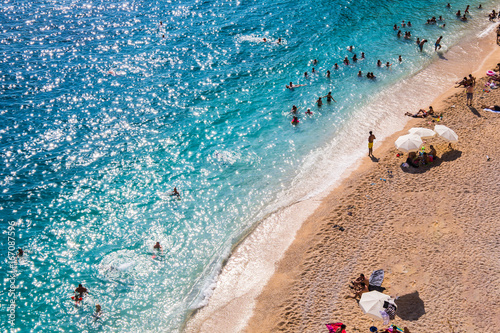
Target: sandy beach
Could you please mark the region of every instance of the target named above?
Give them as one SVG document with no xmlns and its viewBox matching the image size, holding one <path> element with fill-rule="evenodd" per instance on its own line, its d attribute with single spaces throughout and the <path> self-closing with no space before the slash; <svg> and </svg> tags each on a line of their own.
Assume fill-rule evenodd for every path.
<svg viewBox="0 0 500 333">
<path fill-rule="evenodd" d="M 425 147 L 434 144 L 440 158 L 429 166 L 407 169 L 400 167 L 407 157 L 397 157 L 393 142 L 411 127 L 434 128 L 435 123 L 428 119 L 411 119 L 404 130 L 393 135 L 375 149 L 376 163 L 366 157 L 349 177 L 323 201 L 320 207 L 304 223 L 261 294 L 245 332 L 327 332 L 325 323 L 342 322 L 347 325 L 347 332 L 367 332 L 372 324 L 382 329 L 382 322 L 374 321 L 364 314 L 355 300 L 344 298 L 352 293 L 348 283 L 362 273 L 368 276 L 375 270 L 384 268 L 386 294 L 399 298 L 397 302 L 399 307 L 394 324 L 407 327 L 413 332 L 497 332 L 500 325 L 499 290 L 500 270 L 499 222 L 500 210 L 500 147 L 497 143 L 499 136 L 500 114 L 483 111 L 481 105 L 500 104 L 500 89 L 487 92 L 483 90 L 486 79 L 482 77 L 476 84 L 473 107 L 467 107 L 464 89 L 452 88 L 433 103 L 436 113 L 444 115 L 441 123 L 453 129 L 459 136 L 459 142 L 450 149 L 447 142 L 439 138 L 426 139 Z M 475 75 L 480 78 L 500 60 L 500 52 L 497 48 L 481 65 Z"/>
</svg>

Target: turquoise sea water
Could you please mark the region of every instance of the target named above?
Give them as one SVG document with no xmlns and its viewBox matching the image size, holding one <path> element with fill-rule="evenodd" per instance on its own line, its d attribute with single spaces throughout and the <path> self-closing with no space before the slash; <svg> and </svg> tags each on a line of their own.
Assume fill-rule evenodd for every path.
<svg viewBox="0 0 500 333">
<path fill-rule="evenodd" d="M 4 290 L 0 297 L 2 313 L 0 330 L 39 331 L 157 331 L 174 332 L 180 329 L 190 310 L 204 303 L 207 289 L 233 245 L 265 216 L 312 192 L 315 187 L 302 185 L 297 179 L 314 178 L 320 150 L 336 140 L 355 110 L 360 110 L 383 90 L 416 73 L 440 56 L 433 51 L 434 41 L 442 34 L 446 50 L 462 38 L 494 8 L 483 2 L 483 10 L 476 9 L 479 2 L 456 1 L 450 10 L 440 1 L 304 1 L 299 3 L 280 1 L 213 1 L 50 2 L 4 1 L 0 7 L 1 90 L 0 95 L 0 214 L 2 233 L 0 253 Z M 412 22 L 412 40 L 398 39 L 392 27 L 403 20 Z M 15 274 L 10 271 L 9 246 L 26 250 Z M 72 292 L 80 282 L 91 292 L 78 308 L 71 299 Z M 16 308 L 14 326 L 9 321 L 7 307 L 14 298 L 8 292 L 14 275 Z M 464 10 L 468 2 L 471 6 L 470 22 L 460 22 L 453 14 L 459 9 Z M 315 100 L 331 91 L 337 102 L 316 107 Z M 446 29 L 424 24 L 429 17 L 443 15 Z M 342 58 L 365 52 L 366 59 L 345 67 Z M 290 125 L 292 104 L 299 107 L 299 126 Z M 100 303 L 105 315 L 97 322 L 91 315 L 95 304 Z M 356 77 L 358 70 L 375 72 L 376 81 Z M 415 45 L 415 37 L 429 39 L 421 53 Z M 289 92 L 285 87 L 289 81 L 308 85 Z M 157 240 L 163 245 L 163 255 L 151 249 Z M 390 68 L 377 68 L 376 60 L 393 63 Z M 174 186 L 181 192 L 181 199 L 169 195 Z M 318 59 L 317 74 L 311 74 L 312 60 Z M 310 117 L 303 113 L 308 107 L 314 112 Z M 348 45 L 354 45 L 354 52 L 347 52 Z"/>
</svg>

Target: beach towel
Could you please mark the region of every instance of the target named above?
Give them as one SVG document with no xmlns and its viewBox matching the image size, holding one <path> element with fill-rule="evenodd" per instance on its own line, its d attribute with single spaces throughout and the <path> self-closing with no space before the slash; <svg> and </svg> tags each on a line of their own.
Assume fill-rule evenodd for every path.
<svg viewBox="0 0 500 333">
<path fill-rule="evenodd" d="M 340 323 L 337 323 L 325 324 L 328 329 L 329 329 L 329 333 L 336 333 L 336 330 L 342 326 L 342 323 L 338 322 Z M 346 331 L 344 330 L 342 330 L 342 333 L 346 333 Z"/>
<path fill-rule="evenodd" d="M 500 111 L 498 111 L 490 109 L 485 108 L 484 111 L 486 111 L 496 113 L 500 113 Z"/>
<path fill-rule="evenodd" d="M 381 287 L 384 277 L 384 270 L 380 269 L 381 270 L 377 270 L 372 273 L 369 280 L 369 284 L 372 286 Z"/>
</svg>

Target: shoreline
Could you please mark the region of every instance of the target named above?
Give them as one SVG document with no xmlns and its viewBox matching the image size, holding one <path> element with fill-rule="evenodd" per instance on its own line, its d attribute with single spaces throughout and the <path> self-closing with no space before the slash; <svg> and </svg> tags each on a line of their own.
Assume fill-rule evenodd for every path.
<svg viewBox="0 0 500 333">
<path fill-rule="evenodd" d="M 399 260 L 375 251 L 368 255 L 359 255 L 367 250 L 367 244 L 377 243 L 379 235 L 398 237 L 397 233 L 382 230 L 399 228 L 421 234 L 429 232 L 417 222 L 402 226 L 401 217 L 413 219 L 407 212 L 397 207 L 398 215 L 391 212 L 383 205 L 371 207 L 388 213 L 386 218 L 375 224 L 360 222 L 355 225 L 346 210 L 356 215 L 357 205 L 351 209 L 348 202 L 359 203 L 366 199 L 354 199 L 368 193 L 368 200 L 374 200 L 372 184 L 379 187 L 384 173 L 379 163 L 372 163 L 366 157 L 357 163 L 354 171 L 324 199 L 321 205 L 299 230 L 294 241 L 278 265 L 275 272 L 258 298 L 252 317 L 245 328 L 244 332 L 326 332 L 325 323 L 342 321 L 347 324 L 347 331 L 365 332 L 374 322 L 362 313 L 355 301 L 342 299 L 349 293 L 348 282 L 359 273 L 369 274 L 374 270 L 382 268 L 387 272 L 383 286 L 387 288 L 386 293 L 395 296 L 417 295 L 416 299 L 427 303 L 426 294 L 420 290 L 436 276 L 429 276 L 427 264 L 423 263 L 419 253 L 413 253 L 413 260 Z M 479 326 L 486 332 L 495 332 L 500 323 L 500 311 L 492 310 L 492 314 L 484 317 L 475 310 L 471 310 L 467 320 L 457 321 L 456 316 L 465 316 L 467 309 L 471 306 L 463 298 L 462 311 L 453 314 L 455 318 L 448 318 L 435 322 L 422 320 L 423 316 L 437 309 L 406 308 L 405 318 L 398 317 L 392 322 L 400 326 L 408 326 L 412 332 L 444 329 L 451 332 L 476 332 Z M 500 123 L 500 115 L 484 112 L 478 106 L 483 97 L 500 104 L 500 92 L 494 89 L 488 94 L 482 92 L 485 72 L 500 62 L 500 50 L 493 38 L 489 38 L 490 50 L 473 74 L 478 80 L 475 93 L 475 102 L 479 114 L 465 114 L 469 118 L 497 119 L 496 125 Z M 396 150 L 392 144 L 398 136 L 406 134 L 408 129 L 415 126 L 430 127 L 428 119 L 410 118 L 404 128 L 387 137 L 373 150 L 385 167 L 393 169 L 399 182 L 405 182 L 404 176 L 413 174 L 404 172 L 396 166 L 405 161 L 395 159 Z M 451 87 L 432 102 L 434 109 L 445 114 L 444 125 L 458 121 L 446 119 L 455 116 L 458 109 L 466 109 L 457 102 L 465 103 L 465 92 Z M 469 235 L 463 229 L 455 233 L 451 224 L 458 223 L 448 216 L 449 212 L 443 214 L 434 214 L 433 219 L 425 219 L 430 229 L 440 229 L 441 236 L 445 233 L 458 242 L 455 237 Z M 338 230 L 331 228 L 337 223 L 348 229 L 357 227 L 375 229 L 355 244 L 343 240 Z M 489 299 L 487 308 L 491 310 L 494 305 L 495 293 L 489 294 L 488 286 L 478 286 L 469 282 L 469 289 L 459 288 L 471 298 L 470 304 L 477 303 L 481 295 Z M 443 272 L 445 285 L 447 278 L 457 282 L 453 275 L 457 266 L 450 265 Z M 491 221 L 487 228 L 498 231 L 497 213 L 487 214 Z M 385 189 L 383 195 L 404 196 L 407 192 Z M 457 151 L 471 149 L 472 143 L 465 143 L 459 139 Z M 481 271 L 476 278 L 466 275 L 462 280 L 488 279 L 488 275 Z M 405 257 L 412 250 L 403 245 L 403 241 L 399 236 L 397 241 L 405 253 L 400 257 Z M 487 170 L 469 170 L 461 179 L 474 176 L 470 172 L 480 173 L 484 177 Z M 457 304 L 444 301 L 440 313 L 446 313 L 447 308 Z M 498 279 L 500 267 L 493 264 L 494 279 Z M 440 288 L 426 285 L 426 289 L 432 289 L 443 298 Z M 348 255 L 341 256 L 339 248 L 351 248 Z M 446 149 L 446 144 L 439 143 L 438 156 Z M 424 172 L 415 175 L 421 177 L 434 171 L 432 167 Z M 431 246 L 433 251 L 440 252 L 440 242 Z M 412 275 L 408 281 L 397 281 L 404 275 Z M 459 156 L 450 158 L 447 164 L 460 160 Z M 491 132 L 495 133 L 494 124 L 487 124 Z M 313 315 L 323 320 L 311 323 Z M 425 209 L 417 206 L 416 214 Z M 495 166 L 488 164 L 489 170 L 495 170 Z M 482 250 L 478 256 L 484 256 L 487 251 Z M 445 198 L 448 204 L 452 202 L 452 198 Z M 348 240 L 356 242 L 356 235 Z M 358 215 L 368 218 L 367 213 Z M 481 139 L 476 135 L 472 141 Z M 382 258 L 373 258 L 375 253 Z M 412 319 L 411 314 L 420 317 Z M 376 326 L 383 327 L 379 321 Z M 446 187 L 441 196 L 446 194 Z M 484 156 L 480 156 L 482 164 Z M 493 204 L 495 199 L 488 203 Z"/>
<path fill-rule="evenodd" d="M 287 225 L 286 227 L 292 233 L 299 232 L 292 242 L 285 242 L 286 252 L 285 256 L 288 256 L 289 250 L 296 243 L 300 233 L 307 222 L 300 221 L 295 214 L 305 210 L 314 212 L 336 191 L 341 191 L 345 187 L 344 183 L 349 182 L 351 178 L 355 178 L 359 173 L 364 171 L 368 167 L 365 162 L 366 157 L 357 160 L 351 167 L 344 171 L 338 182 L 330 187 L 321 194 L 292 204 L 288 212 L 284 212 L 287 207 L 273 214 L 268 222 L 259 224 L 254 228 L 240 241 L 234 246 L 230 256 L 224 263 L 222 270 L 227 272 L 218 276 L 217 285 L 229 284 L 224 275 L 230 275 L 234 278 L 233 272 L 228 274 L 226 264 L 232 260 L 238 260 L 238 251 L 247 251 L 249 248 L 246 243 L 249 238 L 251 242 L 260 242 L 257 238 L 259 228 L 263 229 L 270 228 L 273 220 L 280 219 L 295 219 L 293 226 Z M 244 298 L 250 298 L 247 292 L 239 294 L 237 290 L 239 285 L 234 285 L 234 290 L 233 300 L 225 303 L 215 295 L 210 298 L 209 303 L 217 303 L 216 307 L 209 310 L 205 307 L 194 310 L 188 319 L 187 325 L 182 329 L 187 332 L 196 331 L 210 331 L 213 327 L 209 329 L 205 330 L 201 328 L 207 322 L 202 317 L 211 317 L 215 310 L 219 315 L 222 315 L 222 320 L 228 322 L 228 326 L 224 326 L 227 330 L 218 325 L 218 331 L 225 331 L 229 332 L 236 328 L 243 330 L 252 313 L 252 309 L 246 305 L 247 309 L 243 309 L 241 303 L 245 302 Z M 397 134 L 393 133 L 386 136 L 382 142 L 376 142 L 374 151 L 377 157 L 380 151 L 386 149 L 390 141 L 392 147 L 392 137 Z M 267 285 L 261 294 L 261 287 L 254 285 L 251 289 L 251 293 L 261 296 L 256 297 L 260 299 L 272 283 L 267 280 Z M 265 265 L 267 272 L 272 271 L 272 280 L 278 274 L 274 266 L 272 258 L 265 258 L 270 260 L 270 265 Z M 457 92 L 450 89 L 441 94 L 437 99 L 442 99 L 449 95 L 452 95 Z M 229 320 L 230 315 L 235 312 L 240 314 L 245 312 L 245 315 L 241 316 L 233 321 Z M 238 279 L 247 279 L 246 273 L 242 271 L 237 271 Z M 406 120 L 405 128 L 411 124 L 419 121 L 411 118 Z M 439 107 L 435 99 L 433 103 L 435 109 L 439 111 Z M 248 270 L 250 263 L 246 263 L 242 268 Z M 301 216 L 303 220 L 308 220 L 307 216 Z M 196 318 L 198 322 L 194 324 L 192 318 Z M 199 312 L 205 312 L 200 317 Z M 241 299 L 240 304 L 235 300 Z M 285 227 L 279 225 L 277 229 Z M 287 217 L 281 215 L 288 213 Z M 234 269 L 234 266 L 229 268 L 229 270 Z M 484 57 L 483 63 L 487 60 Z M 257 308 L 260 306 L 258 301 Z"/>
</svg>

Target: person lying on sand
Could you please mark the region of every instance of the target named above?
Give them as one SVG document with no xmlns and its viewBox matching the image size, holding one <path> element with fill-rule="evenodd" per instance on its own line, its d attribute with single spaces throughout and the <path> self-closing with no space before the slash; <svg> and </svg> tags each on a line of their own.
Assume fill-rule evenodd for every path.
<svg viewBox="0 0 500 333">
<path fill-rule="evenodd" d="M 483 110 L 484 109 L 488 109 L 496 111 L 500 111 L 500 106 L 496 105 L 486 106 L 488 105 L 482 105 Z"/>
<path fill-rule="evenodd" d="M 405 113 L 406 116 L 408 116 L 416 118 L 423 118 L 427 117 L 428 114 L 426 110 L 422 109 L 420 109 L 416 114 L 412 114 L 408 112 Z"/>
</svg>

